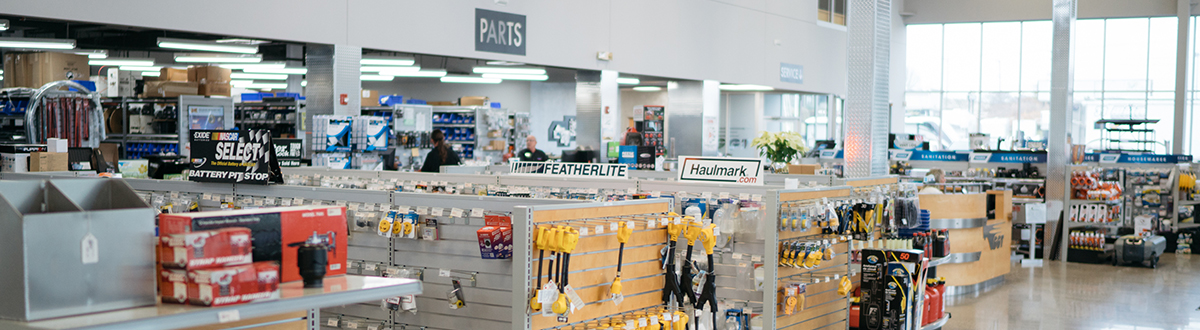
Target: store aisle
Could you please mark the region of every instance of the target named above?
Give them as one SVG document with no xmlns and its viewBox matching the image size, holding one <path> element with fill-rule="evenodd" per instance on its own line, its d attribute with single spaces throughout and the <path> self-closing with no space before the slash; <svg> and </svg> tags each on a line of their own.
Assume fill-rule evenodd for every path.
<svg viewBox="0 0 1200 330">
<path fill-rule="evenodd" d="M 946 308 L 953 316 L 944 329 L 1129 329 L 1200 329 L 1200 256 L 1168 254 L 1163 256 L 1158 269 L 1055 262 L 1047 261 L 1043 268 L 1022 268 L 1016 262 L 1004 285 L 974 298 L 960 299 L 955 306 Z"/>
</svg>

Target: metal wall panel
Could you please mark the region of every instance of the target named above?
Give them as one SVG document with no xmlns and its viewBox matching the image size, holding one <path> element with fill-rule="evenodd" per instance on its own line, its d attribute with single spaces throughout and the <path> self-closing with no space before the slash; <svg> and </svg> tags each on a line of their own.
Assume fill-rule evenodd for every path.
<svg viewBox="0 0 1200 330">
<path fill-rule="evenodd" d="M 576 75 L 576 130 L 576 146 L 583 149 L 601 150 L 601 128 L 603 119 L 601 112 L 601 100 L 600 71 L 579 71 Z"/>
<path fill-rule="evenodd" d="M 1052 47 L 1051 80 L 1050 129 L 1047 147 L 1048 151 L 1046 185 L 1046 200 L 1048 201 L 1047 220 L 1056 220 L 1066 201 L 1070 198 L 1066 184 L 1071 154 L 1071 144 L 1083 144 L 1087 141 L 1071 140 L 1083 138 L 1079 136 L 1073 138 L 1067 129 L 1074 126 L 1073 82 L 1074 78 L 1073 72 L 1075 37 L 1074 29 L 1077 15 L 1077 0 L 1053 0 L 1052 5 Z M 1062 244 L 1064 258 L 1069 244 Z M 1068 238 L 1061 233 L 1063 240 Z"/>
<path fill-rule="evenodd" d="M 668 103 L 665 109 L 665 135 L 667 139 L 667 158 L 673 158 L 681 155 L 688 156 L 698 156 L 703 154 L 703 81 L 672 81 L 667 84 Z"/>
<path fill-rule="evenodd" d="M 848 44 L 849 88 L 844 113 L 846 129 L 843 145 L 846 166 L 845 173 L 847 177 L 860 177 L 887 174 L 887 137 L 889 126 L 888 86 L 889 78 L 891 21 L 891 0 L 851 0 L 849 4 Z"/>
<path fill-rule="evenodd" d="M 306 123 L 311 123 L 312 116 L 325 114 L 354 115 L 360 114 L 360 106 L 361 102 L 360 93 L 361 89 L 360 74 L 361 47 L 342 45 L 307 44 L 306 62 L 309 72 L 305 75 L 308 82 L 306 89 L 307 102 L 306 109 Z M 339 103 L 339 94 L 347 94 L 347 104 L 343 105 Z"/>
</svg>

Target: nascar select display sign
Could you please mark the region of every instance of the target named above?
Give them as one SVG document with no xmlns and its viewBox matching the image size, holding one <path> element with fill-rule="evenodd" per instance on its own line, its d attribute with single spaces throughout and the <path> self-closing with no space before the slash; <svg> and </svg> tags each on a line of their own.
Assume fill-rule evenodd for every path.
<svg viewBox="0 0 1200 330">
<path fill-rule="evenodd" d="M 752 185 L 764 185 L 763 160 L 751 158 L 729 158 L 707 157 L 681 156 L 677 179 L 681 181 L 689 181 L 719 183 L 728 183 Z"/>
<path fill-rule="evenodd" d="M 282 183 L 282 177 L 269 130 L 243 130 L 239 131 L 217 130 L 189 130 L 191 146 L 191 170 L 189 176 L 190 181 L 207 182 L 245 183 L 255 184 Z"/>
<path fill-rule="evenodd" d="M 628 174 L 629 164 L 585 163 L 547 162 L 532 162 L 510 161 L 510 174 L 519 175 L 553 176 L 560 177 L 601 178 L 624 179 L 628 179 Z"/>
</svg>

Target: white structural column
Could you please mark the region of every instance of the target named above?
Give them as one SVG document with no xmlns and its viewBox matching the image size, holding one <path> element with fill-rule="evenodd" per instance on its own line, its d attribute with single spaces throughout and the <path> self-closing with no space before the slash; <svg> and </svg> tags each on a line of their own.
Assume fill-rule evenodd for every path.
<svg viewBox="0 0 1200 330">
<path fill-rule="evenodd" d="M 888 107 L 891 21 L 891 0 L 849 0 L 848 24 L 848 95 L 844 110 L 845 136 L 843 144 L 846 177 L 864 177 L 887 174 L 887 137 L 889 129 L 889 111 Z"/>
<path fill-rule="evenodd" d="M 1191 8 L 1191 0 L 1177 0 L 1178 33 L 1176 75 L 1174 106 L 1175 105 L 1172 147 L 1171 153 L 1183 155 L 1185 148 L 1191 146 L 1192 141 L 1186 140 L 1187 111 L 1190 100 L 1188 93 L 1188 75 L 1192 62 L 1191 50 L 1192 30 L 1190 26 Z"/>
<path fill-rule="evenodd" d="M 702 83 L 702 152 L 702 156 L 717 156 L 721 152 L 718 149 L 719 144 L 720 114 L 720 96 L 719 81 L 711 80 L 704 80 Z"/>
<path fill-rule="evenodd" d="M 621 125 L 620 94 L 618 82 L 619 72 L 611 70 L 602 70 L 600 82 L 601 124 L 601 128 L 600 159 L 607 160 L 607 147 L 608 143 L 613 141 L 620 142 L 623 134 L 620 130 Z"/>
<path fill-rule="evenodd" d="M 308 44 L 306 55 L 308 70 L 306 75 L 308 82 L 306 89 L 308 122 L 311 122 L 311 116 L 323 114 L 344 115 L 356 115 L 361 114 L 361 79 L 360 63 L 362 55 L 362 47 L 342 45 Z"/>
<path fill-rule="evenodd" d="M 1047 213 L 1048 220 L 1057 218 L 1068 196 L 1066 185 L 1068 169 L 1071 155 L 1071 143 L 1083 145 L 1084 141 L 1073 141 L 1070 133 L 1074 127 L 1073 86 L 1073 72 L 1075 36 L 1075 24 L 1077 12 L 1077 0 L 1052 0 L 1052 51 L 1050 115 L 1050 129 L 1048 145 L 1048 170 L 1046 187 Z M 1061 255 L 1065 258 L 1068 245 L 1063 241 Z M 1066 239 L 1065 233 L 1059 233 L 1060 237 Z"/>
</svg>

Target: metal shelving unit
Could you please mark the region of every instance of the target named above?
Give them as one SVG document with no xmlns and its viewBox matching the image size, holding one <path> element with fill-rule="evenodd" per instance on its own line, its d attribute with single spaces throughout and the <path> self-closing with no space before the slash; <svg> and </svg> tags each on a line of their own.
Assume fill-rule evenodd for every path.
<svg viewBox="0 0 1200 330">
<path fill-rule="evenodd" d="M 235 117 L 234 121 L 239 129 L 270 129 L 274 138 L 298 138 L 303 140 L 304 131 L 303 123 L 306 112 L 304 109 L 305 103 L 297 99 L 289 101 L 263 102 L 243 102 L 234 104 Z"/>
<path fill-rule="evenodd" d="M 1096 125 L 1102 127 L 1101 136 L 1101 149 L 1109 151 L 1134 152 L 1153 152 L 1156 142 L 1156 135 L 1154 129 L 1142 128 L 1146 125 L 1156 123 L 1160 120 L 1154 119 L 1102 119 L 1095 122 Z"/>
</svg>

